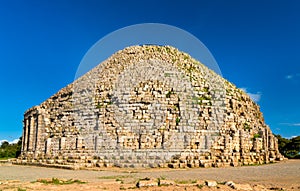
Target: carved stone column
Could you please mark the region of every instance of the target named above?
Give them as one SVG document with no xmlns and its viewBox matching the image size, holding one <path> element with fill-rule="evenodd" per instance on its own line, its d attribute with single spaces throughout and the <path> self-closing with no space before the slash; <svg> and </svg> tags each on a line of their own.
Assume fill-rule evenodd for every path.
<svg viewBox="0 0 300 191">
<path fill-rule="evenodd" d="M 35 129 L 35 121 L 34 116 L 30 116 L 29 119 L 30 123 L 29 124 L 28 139 L 28 151 L 32 151 L 34 150 L 35 134 L 34 135 Z"/>
<path fill-rule="evenodd" d="M 66 148 L 66 137 L 61 137 L 59 141 L 59 150 L 65 150 Z"/>
<path fill-rule="evenodd" d="M 76 138 L 76 148 L 77 150 L 81 150 L 85 148 L 84 147 L 83 138 L 80 136 Z"/>
<path fill-rule="evenodd" d="M 27 136 L 26 144 L 27 150 L 26 148 L 27 151 L 31 150 L 31 145 L 30 147 L 31 144 L 30 143 L 32 138 L 31 131 L 32 131 L 31 128 L 32 130 L 31 123 L 31 118 L 33 117 L 29 116 L 27 120 L 28 121 L 27 130 L 27 134 L 26 132 Z"/>
<path fill-rule="evenodd" d="M 37 151 L 38 150 L 39 134 L 39 119 L 40 117 L 38 113 L 35 115 L 34 116 L 34 122 L 35 120 L 34 129 L 34 133 L 35 131 L 34 136 L 34 143 L 33 147 L 34 151 Z"/>
<path fill-rule="evenodd" d="M 51 152 L 51 138 L 48 138 L 45 143 L 45 154 L 50 154 Z"/>
<path fill-rule="evenodd" d="M 27 137 L 28 123 L 28 119 L 24 117 L 23 126 L 22 142 L 22 152 L 28 151 L 27 150 Z"/>
</svg>

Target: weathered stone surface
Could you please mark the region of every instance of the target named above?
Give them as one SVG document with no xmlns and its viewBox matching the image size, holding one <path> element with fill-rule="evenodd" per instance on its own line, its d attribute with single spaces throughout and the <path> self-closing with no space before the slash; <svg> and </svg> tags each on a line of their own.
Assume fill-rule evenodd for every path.
<svg viewBox="0 0 300 191">
<path fill-rule="evenodd" d="M 257 104 L 251 100 L 247 94 L 188 55 L 172 47 L 146 45 L 148 46 L 132 46 L 118 52 L 72 83 L 61 90 L 39 105 L 31 108 L 25 112 L 22 145 L 22 153 L 17 162 L 22 163 L 34 163 L 54 165 L 76 165 L 82 167 L 108 167 L 112 166 L 125 167 L 164 167 L 168 166 L 172 168 L 222 167 L 268 163 L 284 159 L 278 150 L 277 140 L 265 122 Z"/>
<path fill-rule="evenodd" d="M 253 188 L 254 191 L 268 191 L 270 190 L 265 187 L 266 186 L 260 185 L 254 185 Z"/>
<path fill-rule="evenodd" d="M 206 180 L 205 183 L 208 187 L 216 187 L 218 185 L 216 181 L 212 180 Z"/>
<path fill-rule="evenodd" d="M 164 186 L 172 185 L 176 185 L 176 183 L 172 180 L 166 180 L 160 179 L 159 184 L 159 185 Z"/>
<path fill-rule="evenodd" d="M 248 184 L 235 184 L 234 183 L 233 188 L 237 190 L 247 191 L 251 191 L 254 189 Z"/>
<path fill-rule="evenodd" d="M 149 180 L 141 180 L 137 183 L 137 187 L 139 188 L 143 187 L 147 187 L 158 186 L 158 181 L 153 179 Z"/>
</svg>

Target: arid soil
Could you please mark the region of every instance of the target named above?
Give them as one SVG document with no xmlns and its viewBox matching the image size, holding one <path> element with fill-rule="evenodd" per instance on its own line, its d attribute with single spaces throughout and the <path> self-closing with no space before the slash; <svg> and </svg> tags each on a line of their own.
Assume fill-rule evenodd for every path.
<svg viewBox="0 0 300 191">
<path fill-rule="evenodd" d="M 129 190 L 133 189 L 142 190 L 228 190 L 251 190 L 244 185 L 250 186 L 252 190 L 300 190 L 300 160 L 289 160 L 283 162 L 272 164 L 257 166 L 229 167 L 227 168 L 210 168 L 206 169 L 202 168 L 188 169 L 132 169 L 106 168 L 95 170 L 70 170 L 29 166 L 23 166 L 7 164 L 0 164 L 0 190 L 65 190 L 63 191 L 72 190 Z M 155 182 L 159 179 L 173 182 L 175 185 L 136 188 L 136 183 L 141 179 L 150 178 Z M 51 182 L 52 178 L 63 180 L 80 180 L 79 183 L 65 184 L 59 184 L 45 183 L 45 179 Z M 213 180 L 219 183 L 217 186 L 209 187 L 205 185 L 205 180 Z M 233 188 L 223 184 L 227 181 L 232 181 L 237 185 L 242 186 Z M 83 184 L 80 182 L 86 182 Z"/>
</svg>

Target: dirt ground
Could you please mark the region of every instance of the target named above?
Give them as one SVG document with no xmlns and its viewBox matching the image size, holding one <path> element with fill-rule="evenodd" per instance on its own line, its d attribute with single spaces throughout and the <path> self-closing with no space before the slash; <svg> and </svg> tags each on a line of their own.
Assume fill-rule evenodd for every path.
<svg viewBox="0 0 300 191">
<path fill-rule="evenodd" d="M 63 191 L 72 190 L 129 190 L 133 189 L 142 190 L 207 190 L 234 190 L 230 187 L 223 184 L 227 181 L 232 181 L 237 185 L 241 185 L 240 189 L 237 187 L 234 189 L 245 190 L 283 190 L 290 191 L 300 190 L 300 160 L 290 160 L 273 164 L 257 166 L 249 166 L 237 167 L 219 168 L 171 169 L 167 168 L 163 169 L 135 169 L 105 168 L 94 170 L 70 170 L 50 168 L 30 166 L 25 166 L 6 164 L 0 164 L 0 190 L 15 190 L 19 191 L 30 190 L 59 190 Z M 136 184 L 140 179 L 151 178 L 155 183 L 158 179 L 171 181 L 175 185 L 137 188 Z M 56 184 L 44 182 L 51 181 L 53 178 L 67 182 L 67 180 L 80 180 L 76 182 L 69 181 L 69 184 L 63 184 L 64 182 Z M 213 180 L 219 183 L 217 186 L 211 187 L 205 186 L 205 180 Z M 243 187 L 246 184 L 252 188 Z"/>
</svg>

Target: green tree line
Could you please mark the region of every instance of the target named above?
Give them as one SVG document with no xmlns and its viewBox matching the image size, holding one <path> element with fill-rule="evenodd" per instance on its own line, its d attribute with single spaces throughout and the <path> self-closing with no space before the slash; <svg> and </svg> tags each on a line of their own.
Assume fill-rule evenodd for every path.
<svg viewBox="0 0 300 191">
<path fill-rule="evenodd" d="M 300 159 L 300 136 L 299 136 L 289 139 L 284 138 L 279 135 L 274 135 L 277 137 L 278 141 L 278 146 L 280 153 L 284 155 L 286 157 L 292 159 Z"/>
<path fill-rule="evenodd" d="M 14 143 L 10 144 L 10 143 L 6 141 L 2 142 L 2 143 L 0 147 L 0 159 L 3 159 L 14 158 L 18 157 L 21 152 L 21 148 L 22 142 L 21 136 L 17 143 Z"/>
</svg>

